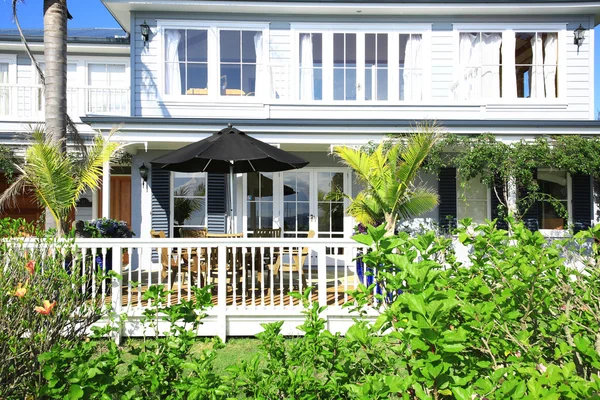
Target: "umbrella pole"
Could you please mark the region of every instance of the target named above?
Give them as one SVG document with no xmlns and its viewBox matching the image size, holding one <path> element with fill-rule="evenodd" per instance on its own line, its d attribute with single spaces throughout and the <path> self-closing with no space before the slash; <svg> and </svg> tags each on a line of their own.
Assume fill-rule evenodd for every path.
<svg viewBox="0 0 600 400">
<path fill-rule="evenodd" d="M 229 229 L 230 229 L 229 233 L 233 233 L 233 182 L 233 164 L 231 164 L 230 167 L 230 218 L 230 224 Z"/>
</svg>

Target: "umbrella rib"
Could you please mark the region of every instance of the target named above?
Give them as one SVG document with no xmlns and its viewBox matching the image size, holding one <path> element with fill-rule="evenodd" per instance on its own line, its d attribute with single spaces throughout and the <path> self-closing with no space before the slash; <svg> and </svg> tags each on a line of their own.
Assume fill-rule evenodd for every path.
<svg viewBox="0 0 600 400">
<path fill-rule="evenodd" d="M 253 165 L 251 160 L 248 160 L 248 164 L 250 165 L 253 170 L 253 172 L 256 172 L 256 169 Z"/>
<path fill-rule="evenodd" d="M 206 169 L 210 163 L 211 163 L 212 159 L 209 159 L 209 160 L 202 170 L 203 173 L 204 171 L 205 173 Z"/>
</svg>

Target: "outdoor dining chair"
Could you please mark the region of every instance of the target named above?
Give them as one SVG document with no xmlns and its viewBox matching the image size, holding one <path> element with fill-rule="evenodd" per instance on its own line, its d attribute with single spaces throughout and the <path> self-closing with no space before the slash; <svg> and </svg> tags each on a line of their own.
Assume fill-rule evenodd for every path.
<svg viewBox="0 0 600 400">
<path fill-rule="evenodd" d="M 309 247 L 304 247 L 300 249 L 287 249 L 290 251 L 285 251 L 285 249 L 274 254 L 274 262 L 267 265 L 269 271 L 265 271 L 267 275 L 264 283 L 266 287 L 270 283 L 268 273 L 272 270 L 274 285 L 277 285 L 282 279 L 278 276 L 282 273 L 284 278 L 294 279 L 294 275 L 297 274 L 298 280 L 298 285 L 294 285 L 291 281 L 293 287 L 299 287 L 300 281 L 302 282 L 302 289 L 306 288 L 307 284 L 306 276 L 303 272 L 303 267 L 309 252 Z M 307 238 L 313 238 L 315 235 L 315 231 L 311 230 L 307 233 Z M 284 256 L 288 256 L 291 258 L 290 262 L 283 262 Z M 259 281 L 262 281 L 265 277 L 259 273 Z M 285 286 L 279 290 L 285 291 L 286 284 Z M 287 286 L 289 289 L 289 284 Z"/>
<path fill-rule="evenodd" d="M 171 275 L 171 286 L 174 284 L 177 273 L 181 270 L 182 277 L 182 282 L 185 282 L 185 273 L 190 273 L 192 280 L 198 273 L 198 261 L 197 257 L 191 257 L 191 267 L 190 264 L 190 258 L 187 254 L 187 249 L 181 249 L 181 253 L 177 254 L 176 248 L 169 255 L 169 251 L 168 247 L 160 247 L 161 256 L 160 256 L 162 267 L 161 277 L 163 282 L 167 279 L 170 271 Z M 157 231 L 151 230 L 151 237 L 157 239 L 165 239 L 166 235 L 164 231 Z"/>
</svg>

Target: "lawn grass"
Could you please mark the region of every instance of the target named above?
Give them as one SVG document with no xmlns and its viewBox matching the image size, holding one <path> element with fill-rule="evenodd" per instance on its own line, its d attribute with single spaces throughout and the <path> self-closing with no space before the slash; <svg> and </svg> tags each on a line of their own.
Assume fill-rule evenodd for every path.
<svg viewBox="0 0 600 400">
<path fill-rule="evenodd" d="M 228 339 L 224 348 L 216 350 L 217 356 L 213 364 L 215 373 L 220 375 L 230 365 L 238 364 L 242 361 L 250 361 L 258 352 L 259 340 L 255 338 L 234 338 L 232 339 Z M 193 347 L 191 351 L 192 355 L 203 350 L 204 349 L 212 347 L 212 343 L 210 339 L 200 339 Z"/>
</svg>

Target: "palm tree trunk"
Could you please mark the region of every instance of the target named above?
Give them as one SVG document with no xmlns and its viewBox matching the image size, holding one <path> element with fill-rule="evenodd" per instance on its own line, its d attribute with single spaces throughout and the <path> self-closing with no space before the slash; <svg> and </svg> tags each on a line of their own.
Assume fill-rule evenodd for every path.
<svg viewBox="0 0 600 400">
<path fill-rule="evenodd" d="M 56 141 L 62 141 L 61 147 L 66 151 L 66 145 L 65 141 L 66 135 L 67 106 L 66 101 L 67 69 L 67 0 L 44 0 L 44 46 L 45 68 L 45 116 L 46 134 Z"/>
</svg>

